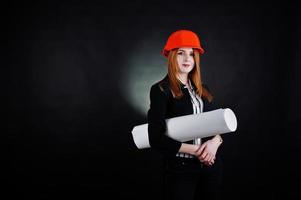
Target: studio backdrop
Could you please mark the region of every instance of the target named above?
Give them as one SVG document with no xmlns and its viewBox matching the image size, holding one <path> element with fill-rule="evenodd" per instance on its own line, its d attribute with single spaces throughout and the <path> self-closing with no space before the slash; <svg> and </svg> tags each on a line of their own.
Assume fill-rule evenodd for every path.
<svg viewBox="0 0 301 200">
<path fill-rule="evenodd" d="M 150 104 L 149 96 L 150 86 L 165 76 L 167 72 L 166 58 L 161 54 L 166 38 L 175 30 L 188 29 L 197 33 L 200 37 L 205 51 L 200 60 L 203 82 L 207 84 L 214 96 L 214 102 L 224 108 L 230 108 L 235 112 L 237 119 L 237 130 L 232 134 L 224 134 L 224 142 L 220 149 L 224 163 L 223 192 L 224 199 L 253 199 L 257 198 L 272 199 L 284 198 L 291 199 L 300 198 L 299 185 L 300 181 L 300 136 L 299 132 L 300 116 L 300 25 L 296 5 L 283 2 L 270 4 L 243 2 L 215 3 L 198 1 L 193 3 L 156 3 L 135 1 L 119 3 L 115 2 L 107 5 L 97 1 L 91 2 L 77 1 L 73 3 L 60 2 L 11 4 L 7 7 L 6 19 L 8 38 L 6 72 L 3 78 L 7 87 L 8 104 L 3 104 L 4 110 L 8 110 L 4 118 L 9 120 L 6 124 L 5 141 L 9 151 L 5 151 L 5 163 L 9 169 L 5 172 L 5 190 L 10 196 L 39 199 L 69 198 L 80 197 L 87 199 L 97 198 L 104 199 L 122 198 L 137 199 L 159 199 L 163 192 L 162 167 L 162 156 L 150 149 L 138 149 L 133 140 L 131 132 L 134 126 L 147 123 L 146 114 Z"/>
</svg>

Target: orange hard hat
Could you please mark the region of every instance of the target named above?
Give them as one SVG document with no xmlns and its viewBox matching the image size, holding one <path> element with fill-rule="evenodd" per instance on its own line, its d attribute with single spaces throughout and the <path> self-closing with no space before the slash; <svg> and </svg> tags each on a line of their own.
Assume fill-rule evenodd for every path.
<svg viewBox="0 0 301 200">
<path fill-rule="evenodd" d="M 203 54 L 204 53 L 204 49 L 202 48 L 200 44 L 200 40 L 196 33 L 193 32 L 189 30 L 180 30 L 173 32 L 169 37 L 162 52 L 163 55 L 167 57 L 170 51 L 171 50 L 176 48 L 185 47 L 190 47 L 198 50 L 200 54 Z"/>
</svg>

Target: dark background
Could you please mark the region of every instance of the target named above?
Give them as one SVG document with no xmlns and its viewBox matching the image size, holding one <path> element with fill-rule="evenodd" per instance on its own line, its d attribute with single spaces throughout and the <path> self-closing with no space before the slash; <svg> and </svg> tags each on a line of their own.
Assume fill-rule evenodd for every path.
<svg viewBox="0 0 301 200">
<path fill-rule="evenodd" d="M 54 3 L 38 2 L 12 3 L 7 6 L 5 18 L 7 25 L 7 73 L 3 74 L 4 85 L 7 85 L 8 103 L 3 110 L 8 110 L 5 136 L 7 147 L 4 158 L 9 170 L 3 171 L 5 186 L 4 190 L 12 197 L 40 199 L 69 198 L 98 199 L 124 198 L 139 199 L 158 199 L 162 191 L 161 160 L 158 154 L 149 150 L 138 150 L 133 143 L 130 132 L 133 126 L 146 122 L 146 117 L 138 112 L 123 99 L 120 78 L 126 75 L 127 59 L 135 53 L 130 50 L 148 35 L 154 33 L 164 34 L 163 42 L 174 31 L 180 29 L 191 29 L 201 36 L 206 53 L 202 61 L 204 79 L 216 97 L 216 102 L 233 109 L 238 119 L 238 128 L 235 134 L 224 135 L 225 142 L 221 148 L 224 161 L 224 173 L 223 196 L 227 199 L 252 199 L 261 197 L 267 199 L 295 199 L 301 196 L 299 189 L 301 179 L 300 172 L 300 94 L 300 25 L 297 5 L 285 2 L 277 3 L 258 3 L 244 2 L 212 3 L 199 1 L 193 2 L 153 2 L 133 1 L 121 3 L 115 2 L 108 3 L 79 1 Z M 157 51 L 159 57 L 164 44 Z"/>
</svg>

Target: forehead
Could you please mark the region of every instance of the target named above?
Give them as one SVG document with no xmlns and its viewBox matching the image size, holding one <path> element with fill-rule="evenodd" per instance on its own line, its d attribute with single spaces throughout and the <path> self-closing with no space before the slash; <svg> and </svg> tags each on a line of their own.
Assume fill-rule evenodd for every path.
<svg viewBox="0 0 301 200">
<path fill-rule="evenodd" d="M 180 50 L 183 51 L 192 51 L 194 50 L 190 47 L 182 47 L 177 50 L 180 51 Z"/>
</svg>

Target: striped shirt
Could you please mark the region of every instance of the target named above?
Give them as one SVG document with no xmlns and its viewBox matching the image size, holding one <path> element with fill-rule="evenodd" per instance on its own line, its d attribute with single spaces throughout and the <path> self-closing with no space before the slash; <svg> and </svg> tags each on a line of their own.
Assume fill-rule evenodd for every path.
<svg viewBox="0 0 301 200">
<path fill-rule="evenodd" d="M 196 92 L 191 83 L 189 79 L 189 86 L 191 87 L 186 86 L 183 88 L 187 88 L 189 92 L 190 95 L 193 108 L 193 114 L 198 114 L 203 112 L 203 108 L 204 106 L 203 102 L 201 98 Z M 194 156 L 190 154 L 184 153 L 180 153 L 180 152 L 175 155 L 178 157 L 193 158 Z M 193 140 L 193 144 L 197 145 L 201 145 L 201 138 L 197 138 Z"/>
</svg>

